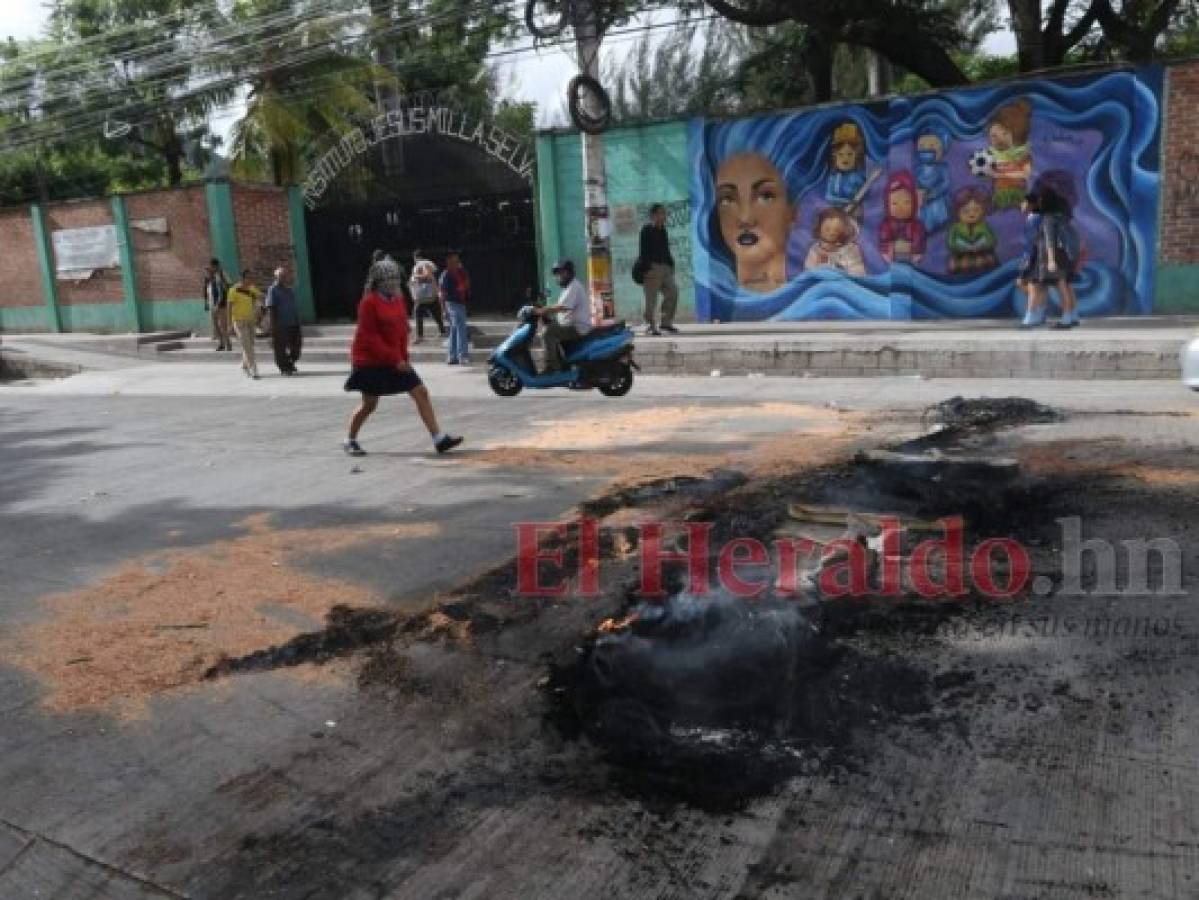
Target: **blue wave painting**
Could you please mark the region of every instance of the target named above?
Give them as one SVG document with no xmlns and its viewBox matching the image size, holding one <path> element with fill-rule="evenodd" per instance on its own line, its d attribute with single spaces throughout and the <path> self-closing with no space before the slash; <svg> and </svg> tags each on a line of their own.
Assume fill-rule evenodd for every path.
<svg viewBox="0 0 1199 900">
<path fill-rule="evenodd" d="M 1074 285 L 1082 316 L 1147 314 L 1152 308 L 1160 179 L 1158 169 L 1163 76 L 1159 66 L 1050 80 L 1020 81 L 859 106 L 834 107 L 728 122 L 690 121 L 688 149 L 695 164 L 691 178 L 693 263 L 699 321 L 1012 317 L 1023 313 L 1025 296 L 1015 285 L 1024 246 L 1024 216 L 1015 205 L 987 209 L 986 222 L 993 234 L 994 258 L 976 274 L 956 274 L 947 235 L 952 223 L 931 218 L 926 250 L 918 260 L 889 263 L 882 253 L 887 181 L 893 173 L 918 171 L 917 142 L 924 134 L 938 134 L 950 196 L 967 186 L 989 188 L 994 174 L 982 175 L 973 164 L 981 151 L 988 152 L 989 130 L 998 110 L 1022 103 L 1030 112 L 1027 140 L 1032 185 L 1044 172 L 1069 179 L 1074 221 L 1082 240 L 1084 263 Z M 755 154 L 768 160 L 782 178 L 793 218 L 785 243 L 785 278 L 777 288 L 763 293 L 739 284 L 737 265 L 720 228 L 716 174 L 723 162 L 739 154 Z M 860 135 L 865 170 L 880 169 L 882 176 L 865 187 L 855 227 L 865 275 L 854 275 L 832 268 L 804 268 L 805 258 L 816 242 L 832 169 L 830 155 L 835 130 L 850 122 Z"/>
</svg>

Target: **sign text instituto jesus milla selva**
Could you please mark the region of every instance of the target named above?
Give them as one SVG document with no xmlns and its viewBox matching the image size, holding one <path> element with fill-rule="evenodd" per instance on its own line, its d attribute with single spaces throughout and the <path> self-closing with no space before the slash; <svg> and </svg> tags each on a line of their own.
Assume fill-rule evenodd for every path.
<svg viewBox="0 0 1199 900">
<path fill-rule="evenodd" d="M 532 151 L 526 143 L 495 125 L 460 110 L 442 106 L 414 106 L 394 110 L 378 116 L 365 125 L 347 131 L 311 165 L 303 186 L 304 202 L 313 209 L 329 185 L 352 160 L 383 141 L 410 134 L 436 134 L 474 144 L 526 180 L 531 181 L 534 163 Z"/>
</svg>

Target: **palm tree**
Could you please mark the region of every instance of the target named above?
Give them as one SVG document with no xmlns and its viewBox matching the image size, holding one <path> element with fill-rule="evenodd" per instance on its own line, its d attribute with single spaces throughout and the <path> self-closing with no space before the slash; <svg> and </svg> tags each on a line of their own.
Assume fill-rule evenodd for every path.
<svg viewBox="0 0 1199 900">
<path fill-rule="evenodd" d="M 294 184 L 303 178 L 304 148 L 327 134 L 343 131 L 376 109 L 373 93 L 379 84 L 393 82 L 395 78 L 372 63 L 353 56 L 349 51 L 368 20 L 365 16 L 351 10 L 311 15 L 309 0 L 240 0 L 233 9 L 234 20 L 292 12 L 287 22 L 265 38 L 257 39 L 250 61 L 237 60 L 238 50 L 233 49 L 229 67 L 245 72 L 248 88 L 246 114 L 232 127 L 231 152 L 234 173 L 243 176 L 269 176 L 276 185 Z"/>
</svg>

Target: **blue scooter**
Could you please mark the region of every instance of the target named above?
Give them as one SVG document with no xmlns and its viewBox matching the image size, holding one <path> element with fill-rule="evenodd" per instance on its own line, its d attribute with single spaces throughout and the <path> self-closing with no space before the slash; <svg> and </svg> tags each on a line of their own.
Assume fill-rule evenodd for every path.
<svg viewBox="0 0 1199 900">
<path fill-rule="evenodd" d="M 584 390 L 596 388 L 606 396 L 617 397 L 628 393 L 633 383 L 633 370 L 637 367 L 632 357 L 634 333 L 621 321 L 608 326 L 596 327 L 580 339 L 562 344 L 563 366 L 559 372 L 538 373 L 531 351 L 531 345 L 542 318 L 535 307 L 525 306 L 518 313 L 519 324 L 512 334 L 489 356 L 488 382 L 495 393 L 504 397 L 516 396 L 525 387 L 540 389 L 562 387 Z"/>
</svg>

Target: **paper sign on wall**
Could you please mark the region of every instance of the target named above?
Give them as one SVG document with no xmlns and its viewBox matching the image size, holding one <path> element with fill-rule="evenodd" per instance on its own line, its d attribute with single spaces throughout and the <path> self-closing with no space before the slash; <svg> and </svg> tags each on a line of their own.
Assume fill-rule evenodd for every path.
<svg viewBox="0 0 1199 900">
<path fill-rule="evenodd" d="M 74 280 L 88 277 L 93 270 L 119 267 L 120 263 L 115 225 L 56 230 L 52 234 L 56 273 L 61 279 Z"/>
</svg>

